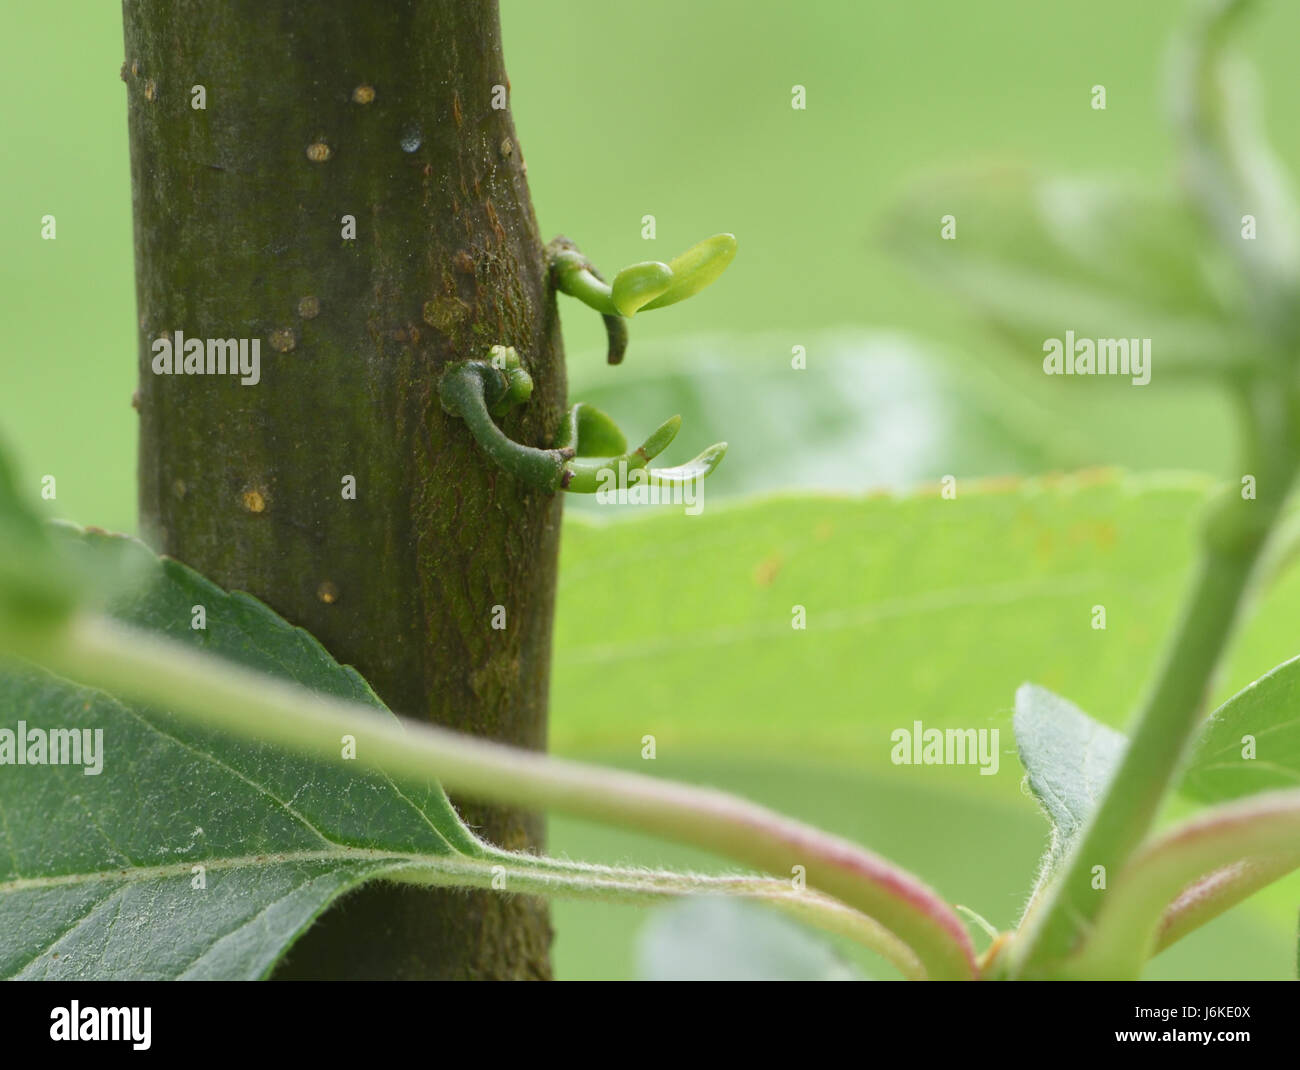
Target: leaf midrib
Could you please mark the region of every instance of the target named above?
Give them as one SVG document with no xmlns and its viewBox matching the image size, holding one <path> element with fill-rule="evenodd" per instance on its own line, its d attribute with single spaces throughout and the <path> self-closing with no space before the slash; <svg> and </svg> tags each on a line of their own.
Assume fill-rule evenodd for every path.
<svg viewBox="0 0 1300 1070">
<path fill-rule="evenodd" d="M 355 848 L 332 839 L 308 818 L 289 803 L 281 799 L 267 786 L 256 781 L 210 752 L 167 731 L 149 718 L 103 689 L 82 684 L 58 673 L 42 670 L 48 675 L 81 692 L 95 695 L 119 711 L 138 721 L 148 731 L 156 734 L 201 759 L 212 763 L 271 800 L 299 824 L 331 847 L 329 851 L 315 852 L 322 856 L 319 860 L 340 857 L 340 852 L 377 852 L 377 859 L 397 858 L 408 861 L 422 861 L 444 857 L 440 855 L 411 855 L 375 849 Z M 382 777 L 400 799 L 414 811 L 452 855 L 466 859 L 470 857 L 456 847 L 425 811 L 406 795 L 387 773 L 381 773 Z M 25 882 L 33 882 L 32 887 L 87 883 L 103 875 L 122 872 L 114 870 L 81 875 L 68 875 L 72 880 L 61 878 L 20 878 L 0 883 L 0 896 L 17 889 Z M 282 857 L 291 860 L 314 852 L 291 852 L 268 857 Z M 282 658 L 276 657 L 285 677 L 296 679 Z M 192 860 L 187 863 L 176 863 L 186 867 L 197 864 L 214 867 L 201 860 Z M 133 867 L 128 872 L 162 869 L 167 867 Z M 253 638 L 239 622 L 234 625 L 247 639 Z M 214 868 L 237 868 L 236 859 Z M 129 860 L 128 856 L 109 839 L 110 846 Z M 383 706 L 375 708 L 378 715 L 388 712 Z M 50 885 L 40 885 L 45 880 L 51 881 Z M 8 828 L 6 820 L 3 824 L 8 835 Z"/>
<path fill-rule="evenodd" d="M 264 853 L 212 858 L 197 858 L 154 866 L 142 866 L 41 877 L 22 877 L 0 883 L 0 896 L 24 891 L 89 884 L 99 882 L 119 884 L 139 883 L 171 877 L 191 875 L 193 866 L 200 865 L 207 871 L 319 862 L 389 862 L 401 865 L 418 865 L 449 872 L 456 869 L 490 869 L 491 862 L 477 860 L 458 852 L 447 855 L 433 855 L 340 845 L 328 850 Z"/>
</svg>

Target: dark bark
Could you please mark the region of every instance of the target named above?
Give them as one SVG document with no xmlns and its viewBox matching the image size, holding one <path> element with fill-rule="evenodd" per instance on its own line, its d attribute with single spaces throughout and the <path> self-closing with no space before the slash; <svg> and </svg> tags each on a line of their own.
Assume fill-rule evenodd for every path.
<svg viewBox="0 0 1300 1070">
<path fill-rule="evenodd" d="M 316 4 L 293 0 L 124 0 L 139 324 L 139 497 L 142 528 L 152 543 L 227 587 L 249 591 L 319 638 L 339 660 L 356 666 L 395 711 L 517 744 L 544 748 L 551 626 L 561 505 L 558 498 L 529 491 L 486 462 L 462 424 L 440 410 L 436 387 L 440 367 L 502 343 L 516 346 L 537 385 L 531 400 L 502 422 L 514 439 L 538 446 L 553 441 L 566 388 L 557 320 L 510 111 L 493 109 L 494 86 L 506 84 L 495 0 L 417 0 Z M 356 893 L 296 944 L 281 974 L 338 977 L 547 977 L 550 923 L 544 905 L 528 898 L 376 886 Z M 179 330 L 189 338 L 261 338 L 261 383 L 243 386 L 236 375 L 155 375 L 151 342 Z M 540 818 L 464 804 L 461 813 L 487 838 L 511 849 L 541 845 Z M 343 215 L 356 217 L 356 240 L 341 237 Z M 206 111 L 191 107 L 194 85 L 206 89 Z M 355 476 L 357 500 L 343 498 L 343 477 Z M 493 606 L 505 608 L 505 630 L 492 628 Z"/>
</svg>

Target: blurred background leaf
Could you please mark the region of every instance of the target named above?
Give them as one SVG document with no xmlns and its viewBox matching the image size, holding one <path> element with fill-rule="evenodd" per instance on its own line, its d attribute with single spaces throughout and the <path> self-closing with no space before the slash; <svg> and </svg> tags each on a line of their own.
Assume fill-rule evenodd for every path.
<svg viewBox="0 0 1300 1070">
<path fill-rule="evenodd" d="M 654 981 L 743 981 L 748 980 L 841 981 L 866 979 L 814 933 L 768 909 L 744 901 L 721 898 L 695 898 L 654 909 L 638 938 L 638 979 Z"/>
<path fill-rule="evenodd" d="M 780 335 L 714 333 L 634 346 L 625 364 L 613 372 L 605 365 L 578 360 L 570 378 L 570 396 L 603 408 L 636 440 L 672 413 L 683 415 L 682 432 L 658 463 L 684 459 L 711 441 L 727 440 L 728 455 L 703 488 L 706 499 L 785 489 L 863 491 L 875 488 L 904 489 L 947 474 L 966 476 L 994 472 L 1024 474 L 1079 464 L 1087 454 L 1084 429 L 1051 428 L 1049 413 L 1011 392 L 989 376 L 968 370 L 933 347 L 897 334 L 848 329 L 810 333 L 803 343 L 808 366 L 794 371 L 791 348 Z M 565 506 L 605 515 L 611 510 L 592 496 L 570 496 Z"/>
<path fill-rule="evenodd" d="M 32 508 L 33 495 L 24 495 L 15 481 L 5 449 L 0 444 L 0 650 L 6 637 L 15 637 L 24 632 L 55 624 L 72 610 L 77 598 L 77 591 L 47 525 L 43 523 Z"/>
<path fill-rule="evenodd" d="M 66 522 L 41 520 L 37 507 L 38 496 L 16 482 L 5 445 L 0 441 L 0 653 L 16 647 L 31 655 L 32 643 L 49 630 L 61 626 L 77 608 L 99 608 L 112 595 L 139 582 L 143 569 L 128 548 L 128 539 L 116 537 L 84 539 L 82 529 Z"/>
<path fill-rule="evenodd" d="M 1204 725 L 1188 761 L 1183 790 L 1204 802 L 1221 802 L 1263 791 L 1296 787 L 1300 782 L 1300 659 L 1292 659 L 1255 681 L 1214 711 Z"/>
<path fill-rule="evenodd" d="M 1020 169 L 1002 168 L 962 173 L 919 184 L 886 227 L 887 241 L 932 280 L 951 290 L 1007 334 L 1012 349 L 1042 367 L 1044 339 L 1061 339 L 1069 329 L 1079 338 L 1151 339 L 1153 377 L 1192 372 L 1204 373 L 1258 359 L 1270 342 L 1247 328 L 1243 285 L 1228 257 L 1212 246 L 1192 209 L 1175 196 L 1151 192 L 1103 178 L 1040 178 Z M 938 221 L 945 213 L 954 216 L 955 238 L 943 239 Z"/>
</svg>

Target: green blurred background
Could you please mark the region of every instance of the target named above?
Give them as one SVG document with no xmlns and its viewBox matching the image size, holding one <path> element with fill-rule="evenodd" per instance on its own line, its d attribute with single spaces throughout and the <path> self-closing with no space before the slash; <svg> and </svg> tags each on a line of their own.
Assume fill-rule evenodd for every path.
<svg viewBox="0 0 1300 1070">
<path fill-rule="evenodd" d="M 662 0 L 656 6 L 588 0 L 501 0 L 511 101 L 543 234 L 568 233 L 606 270 L 641 259 L 664 259 L 719 229 L 737 233 L 741 251 L 727 275 L 703 297 L 634 320 L 627 366 L 604 369 L 600 320 L 569 302 L 562 309 L 575 393 L 600 402 L 637 433 L 670 403 L 687 416 L 682 438 L 689 452 L 725 437 L 733 450 L 717 477 L 719 496 L 757 490 L 901 488 L 942 473 L 998 476 L 1112 463 L 1141 471 L 1180 469 L 1222 474 L 1230 470 L 1228 413 L 1208 392 L 1160 380 L 1140 391 L 1106 388 L 1066 393 L 951 302 L 889 258 L 877 239 L 883 219 L 919 176 L 974 161 L 1011 159 L 1071 173 L 1113 172 L 1155 185 L 1171 182 L 1174 156 L 1164 121 L 1165 43 L 1187 9 L 1180 0 L 915 0 L 911 1 Z M 0 196 L 0 429 L 27 480 L 58 476 L 57 515 L 127 531 L 135 530 L 134 289 L 120 12 L 113 0 L 52 0 L 42 5 L 4 4 L 0 26 L 8 57 L 0 69 Z M 950 777 L 927 788 L 884 767 L 865 771 L 830 742 L 747 729 L 753 706 L 716 697 L 683 715 L 713 726 L 697 738 L 683 728 L 655 771 L 738 790 L 896 853 L 946 892 L 1009 926 L 1043 843 L 1044 824 L 1007 775 L 999 792 L 981 794 Z M 1242 908 L 1155 963 L 1151 976 L 1287 976 L 1293 955 L 1283 922 L 1298 893 L 1294 880 L 1263 903 Z M 636 671 L 625 682 L 624 734 L 593 731 L 606 709 L 590 701 L 573 619 L 580 585 L 562 580 L 553 734 L 557 751 L 635 765 L 648 707 L 638 705 Z M 640 909 L 558 904 L 556 966 L 563 977 L 628 977 Z M 1245 42 L 1260 67 L 1273 143 L 1292 170 L 1300 168 L 1300 140 L 1290 99 L 1300 7 L 1273 2 L 1252 22 Z M 709 860 L 634 837 L 555 820 L 552 849 L 579 857 L 703 864 Z M 1036 670 L 1012 639 L 984 647 L 973 621 L 960 656 L 987 665 L 1005 715 L 1016 679 Z M 1105 720 L 1123 722 L 1123 702 L 1143 680 L 1157 628 L 1148 622 L 1140 657 L 1107 677 Z M 830 667 L 823 693 L 842 710 L 871 710 L 870 695 Z M 1167 613 L 1180 581 L 1186 532 L 1166 529 L 1174 543 L 1153 620 Z M 740 362 L 756 383 L 737 399 L 722 380 Z M 793 345 L 808 349 L 808 377 L 787 375 Z M 923 663 L 897 684 L 900 702 L 928 673 Z M 57 241 L 40 240 L 40 218 L 57 216 Z M 1091 86 L 1106 85 L 1107 110 L 1089 107 Z M 792 85 L 807 87 L 807 110 L 790 108 Z M 657 240 L 641 239 L 642 215 L 656 216 Z M 583 538 L 566 536 L 566 576 L 579 566 L 569 547 Z M 782 712 L 789 723 L 818 716 L 812 708 Z M 888 724 L 911 722 L 910 711 L 881 711 Z"/>
</svg>

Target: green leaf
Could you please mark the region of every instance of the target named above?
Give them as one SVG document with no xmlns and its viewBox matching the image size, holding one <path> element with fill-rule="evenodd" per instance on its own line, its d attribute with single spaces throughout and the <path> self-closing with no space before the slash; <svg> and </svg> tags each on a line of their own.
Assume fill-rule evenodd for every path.
<svg viewBox="0 0 1300 1070">
<path fill-rule="evenodd" d="M 712 236 L 698 243 L 670 261 L 668 265 L 671 275 L 670 284 L 661 294 L 642 306 L 647 310 L 665 307 L 690 297 L 714 282 L 725 270 L 737 253 L 737 244 L 735 235 L 725 233 Z"/>
<path fill-rule="evenodd" d="M 496 773 L 483 770 L 483 744 L 394 720 L 355 672 L 337 665 L 315 641 L 245 594 L 227 594 L 175 561 L 157 559 L 137 542 L 118 539 L 150 574 L 148 585 L 114 601 L 114 621 L 83 617 L 47 652 L 71 674 L 129 696 L 150 695 L 166 711 L 75 684 L 45 669 L 9 663 L 0 674 L 0 707 L 16 712 L 15 728 L 0 728 L 0 831 L 9 857 L 0 866 L 0 976 L 30 978 L 265 977 L 295 938 L 339 895 L 365 880 L 388 878 L 418 884 L 503 888 L 509 892 L 643 901 L 716 890 L 777 901 L 810 922 L 861 941 L 912 975 L 956 964 L 952 972 L 966 975 L 974 966 L 954 915 L 923 885 L 865 852 L 856 854 L 870 875 L 864 886 L 841 880 L 847 899 L 856 896 L 918 942 L 915 954 L 882 924 L 823 894 L 792 895 L 785 881 L 596 866 L 505 852 L 480 842 L 458 818 L 429 768 L 476 795 L 518 773 L 521 756 L 497 758 Z M 845 845 L 808 834 L 795 858 L 845 857 Z M 584 789 L 600 813 L 618 789 L 605 782 Z M 734 847 L 736 855 L 763 867 L 772 855 Z M 219 698 L 204 705 L 187 697 L 196 687 Z M 106 536 L 81 534 L 63 537 L 94 544 Z M 697 793 L 699 806 L 715 805 L 714 793 Z M 311 701 L 312 690 L 343 704 Z M 783 843 L 783 824 L 766 842 Z M 276 676 L 297 688 L 274 688 Z M 504 794 L 517 803 L 538 797 Z M 99 651 L 80 662 L 77 651 Z"/>
<path fill-rule="evenodd" d="M 652 981 L 739 981 L 754 980 L 827 981 L 866 980 L 863 976 L 805 928 L 755 904 L 718 897 L 697 897 L 657 909 L 643 928 L 638 943 L 638 972 L 640 979 Z"/>
<path fill-rule="evenodd" d="M 1195 745 L 1183 778 L 1183 792 L 1205 802 L 1219 802 L 1273 789 L 1300 787 L 1300 657 L 1282 664 L 1230 698 L 1210 715 Z"/>
<path fill-rule="evenodd" d="M 590 404 L 579 402 L 572 406 L 566 416 L 556 443 L 557 448 L 573 447 L 577 457 L 608 457 L 620 455 L 627 451 L 628 445 L 625 435 L 609 416 Z"/>
<path fill-rule="evenodd" d="M 1026 683 L 1016 692 L 1014 728 L 1021 761 L 1026 770 L 1028 784 L 1052 826 L 1052 838 L 1039 881 L 1053 874 L 1100 800 L 1123 755 L 1127 742 L 1124 735 L 1094 720 L 1066 700 L 1040 687 Z"/>
<path fill-rule="evenodd" d="M 620 315 L 631 318 L 641 307 L 668 291 L 673 279 L 673 271 L 669 266 L 657 261 L 649 261 L 628 266 L 619 271 L 611 286 L 611 297 Z"/>
<path fill-rule="evenodd" d="M 1184 202 L 1108 181 L 1067 178 L 1043 178 L 1016 168 L 1002 168 L 961 175 L 920 186 L 888 224 L 887 240 L 926 275 L 970 302 L 980 314 L 1010 335 L 1009 341 L 1028 359 L 1042 363 L 1045 341 L 1073 331 L 1076 338 L 1151 339 L 1151 373 L 1157 377 L 1176 370 L 1213 371 L 1233 362 L 1257 360 L 1272 344 L 1247 326 L 1247 296 L 1229 258 L 1206 242 L 1195 214 Z M 956 238 L 942 238 L 940 218 L 955 216 Z"/>
<path fill-rule="evenodd" d="M 1049 879 L 1095 808 L 1127 745 L 1127 737 L 1097 722 L 1060 697 L 1027 684 L 1017 694 L 1015 725 L 1022 761 L 1028 771 L 1028 783 L 1053 825 L 1053 840 L 1039 877 L 1039 886 Z M 1279 769 L 1266 762 L 1257 765 L 1240 757 L 1243 744 L 1239 734 L 1248 723 L 1284 720 L 1286 689 L 1294 686 L 1297 674 L 1288 663 L 1254 683 L 1219 709 L 1206 726 L 1181 785 L 1183 792 L 1203 801 L 1219 802 L 1278 788 L 1295 787 L 1299 781 L 1295 734 L 1274 742 L 1291 751 Z M 1255 860 L 1233 872 L 1192 874 L 1207 881 L 1205 890 L 1184 889 L 1163 935 L 1161 948 L 1287 873 L 1296 863 L 1293 855 Z M 1163 905 L 1157 896 L 1149 907 L 1139 943 L 1148 939 L 1153 911 Z M 1124 942 L 1124 934 L 1106 937 L 1112 944 Z M 1139 874 L 1138 884 L 1149 878 Z"/>
<path fill-rule="evenodd" d="M 573 493 L 595 493 L 609 479 L 622 479 L 628 476 L 629 471 L 645 468 L 648 463 L 671 444 L 680 429 L 681 416 L 673 416 L 658 426 L 636 450 L 615 458 L 600 458 L 593 460 L 572 459 L 566 463 L 567 480 L 563 488 Z M 581 415 L 570 419 L 581 420 Z M 601 414 L 604 421 L 609 420 Z"/>
<path fill-rule="evenodd" d="M 1114 721 L 1124 716 L 1145 679 L 1165 624 L 1172 619 L 1191 554 L 1190 529 L 1209 483 L 1199 478 L 1145 479 L 1102 472 L 1071 478 L 982 483 L 957 479 L 954 498 L 944 499 L 938 479 L 905 496 L 772 495 L 753 501 L 716 503 L 706 491 L 699 516 L 664 507 L 627 523 L 605 524 L 574 515 L 566 523 L 561 552 L 553 695 L 556 748 L 614 748 L 648 733 L 700 752 L 810 755 L 907 777 L 910 782 L 1019 801 L 1020 774 L 1013 760 L 1009 695 L 1030 675 Z M 998 728 L 1004 757 L 995 776 L 969 766 L 901 766 L 891 762 L 891 733 L 918 719 L 928 728 Z M 1108 629 L 1093 630 L 1092 606 L 1106 606 Z M 806 628 L 792 628 L 794 605 L 806 609 Z M 723 478 L 738 449 L 735 443 L 713 479 Z"/>
<path fill-rule="evenodd" d="M 726 442 L 714 444 L 686 463 L 677 466 L 650 470 L 652 483 L 660 485 L 689 484 L 705 478 L 715 471 L 725 455 L 728 447 Z"/>
<path fill-rule="evenodd" d="M 1295 308 L 1300 282 L 1300 218 L 1290 176 L 1268 142 L 1257 104 L 1255 71 L 1230 49 L 1244 15 L 1256 6 L 1247 0 L 1229 0 L 1203 6 L 1177 44 L 1171 58 L 1173 116 L 1180 143 L 1182 176 L 1209 229 L 1240 264 L 1262 319 L 1280 338 L 1284 347 L 1292 345 L 1299 325 Z M 1250 240 L 1242 240 L 1241 225 L 1248 214 L 1257 226 Z"/>
<path fill-rule="evenodd" d="M 102 736 L 102 770 L 87 776 L 83 765 L 0 765 L 0 811 L 4 816 L 0 855 L 0 976 L 31 978 L 254 978 L 266 975 L 286 949 L 330 902 L 363 881 L 454 861 L 472 866 L 485 850 L 460 821 L 437 782 L 395 784 L 341 760 L 329 764 L 288 755 L 278 748 L 224 738 L 162 711 L 130 705 L 35 669 L 7 668 L 0 676 L 1 729 L 74 729 Z M 174 560 L 156 559 L 138 543 L 116 540 L 129 548 L 149 583 L 111 605 L 114 617 L 328 694 L 374 707 L 376 717 L 392 717 L 357 673 L 334 662 L 317 642 L 247 595 L 226 593 Z M 195 605 L 205 607 L 206 630 L 191 628 Z M 88 534 L 83 541 L 93 545 L 109 537 Z M 207 888 L 194 887 L 200 864 Z"/>
</svg>

